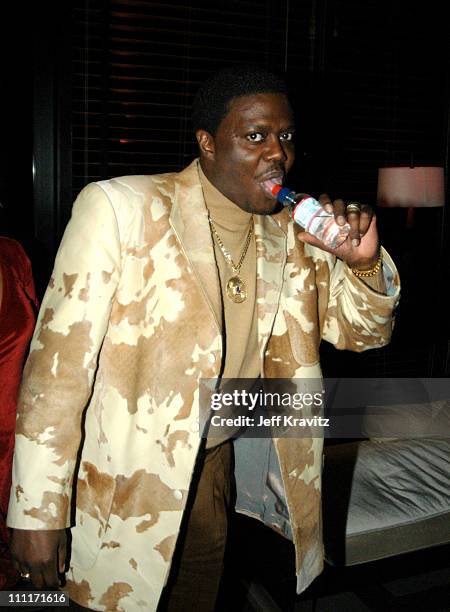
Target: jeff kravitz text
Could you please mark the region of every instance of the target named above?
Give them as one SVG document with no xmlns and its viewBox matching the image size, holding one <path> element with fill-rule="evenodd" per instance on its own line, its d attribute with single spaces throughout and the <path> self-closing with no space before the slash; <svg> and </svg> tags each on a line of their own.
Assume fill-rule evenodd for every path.
<svg viewBox="0 0 450 612">
<path fill-rule="evenodd" d="M 290 415 L 273 415 L 268 417 L 260 416 L 258 418 L 242 415 L 234 417 L 224 417 L 216 414 L 211 417 L 211 425 L 214 427 L 329 427 L 329 418 L 318 416 L 301 418 Z"/>
<path fill-rule="evenodd" d="M 280 433 L 286 430 L 294 430 L 315 428 L 319 429 L 329 427 L 329 419 L 321 416 L 324 400 L 324 391 L 314 393 L 306 392 L 285 393 L 275 392 L 270 392 L 260 389 L 254 393 L 244 389 L 235 389 L 230 392 L 212 393 L 210 396 L 209 435 L 214 435 L 211 430 L 220 428 L 243 429 L 278 429 Z"/>
</svg>

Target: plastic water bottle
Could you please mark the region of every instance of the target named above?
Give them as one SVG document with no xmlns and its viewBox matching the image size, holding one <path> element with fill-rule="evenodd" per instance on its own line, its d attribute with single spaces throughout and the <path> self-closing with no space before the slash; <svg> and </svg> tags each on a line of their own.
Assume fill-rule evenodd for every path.
<svg viewBox="0 0 450 612">
<path fill-rule="evenodd" d="M 283 187 L 279 184 L 273 184 L 270 189 L 273 196 L 284 206 L 289 207 L 290 212 L 294 221 L 304 228 L 304 230 L 321 240 L 325 245 L 331 248 L 335 248 L 342 244 L 346 239 L 351 228 L 348 223 L 342 226 L 337 224 L 333 214 L 326 211 L 317 200 L 306 194 L 299 194 L 286 187 Z"/>
</svg>

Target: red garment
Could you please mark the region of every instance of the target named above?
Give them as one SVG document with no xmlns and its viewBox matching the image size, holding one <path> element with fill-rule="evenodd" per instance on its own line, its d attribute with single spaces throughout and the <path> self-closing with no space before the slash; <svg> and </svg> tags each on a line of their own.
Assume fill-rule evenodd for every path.
<svg viewBox="0 0 450 612">
<path fill-rule="evenodd" d="M 15 241 L 4 237 L 0 237 L 0 265 L 3 282 L 3 288 L 0 309 L 0 551 L 5 553 L 8 540 L 8 531 L 6 527 L 6 517 L 11 485 L 11 475 L 16 415 L 16 403 L 24 359 L 35 324 L 37 305 L 30 263 L 21 245 Z M 0 585 L 8 579 L 5 573 L 6 562 L 4 558 L 0 564 Z"/>
</svg>

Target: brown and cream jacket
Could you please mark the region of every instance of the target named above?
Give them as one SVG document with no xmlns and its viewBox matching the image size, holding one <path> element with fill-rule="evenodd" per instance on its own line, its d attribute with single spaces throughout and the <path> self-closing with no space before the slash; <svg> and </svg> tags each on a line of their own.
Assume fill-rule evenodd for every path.
<svg viewBox="0 0 450 612">
<path fill-rule="evenodd" d="M 55 267 L 41 309 L 23 379 L 18 414 L 12 496 L 9 513 L 9 526 L 24 529 L 58 529 L 72 526 L 72 554 L 67 586 L 70 596 L 84 606 L 99 610 L 155 610 L 168 574 L 199 445 L 199 380 L 218 376 L 222 358 L 221 328 L 213 313 L 220 311 L 220 290 L 213 245 L 196 162 L 180 173 L 124 177 L 88 185 L 79 195 L 56 258 Z M 394 294 L 388 297 L 370 289 L 333 256 L 299 241 L 285 210 L 277 215 L 256 217 L 258 335 L 262 376 L 269 377 L 320 379 L 319 344 L 322 337 L 341 349 L 360 351 L 389 343 L 392 326 L 392 310 L 398 298 L 398 280 L 393 264 L 385 257 L 393 273 Z M 299 590 L 303 590 L 322 569 L 322 550 L 320 504 L 322 439 L 280 438 L 273 442 L 296 553 Z M 203 287 L 211 286 L 218 303 L 211 304 Z"/>
</svg>

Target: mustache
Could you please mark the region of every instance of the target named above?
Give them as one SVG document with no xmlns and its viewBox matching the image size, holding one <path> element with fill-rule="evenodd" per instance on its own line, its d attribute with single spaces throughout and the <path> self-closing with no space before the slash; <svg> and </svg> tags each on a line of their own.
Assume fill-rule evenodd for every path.
<svg viewBox="0 0 450 612">
<path fill-rule="evenodd" d="M 256 176 L 257 179 L 261 179 L 269 177 L 272 175 L 282 175 L 284 179 L 286 172 L 284 164 L 279 164 L 268 169 Z"/>
</svg>

